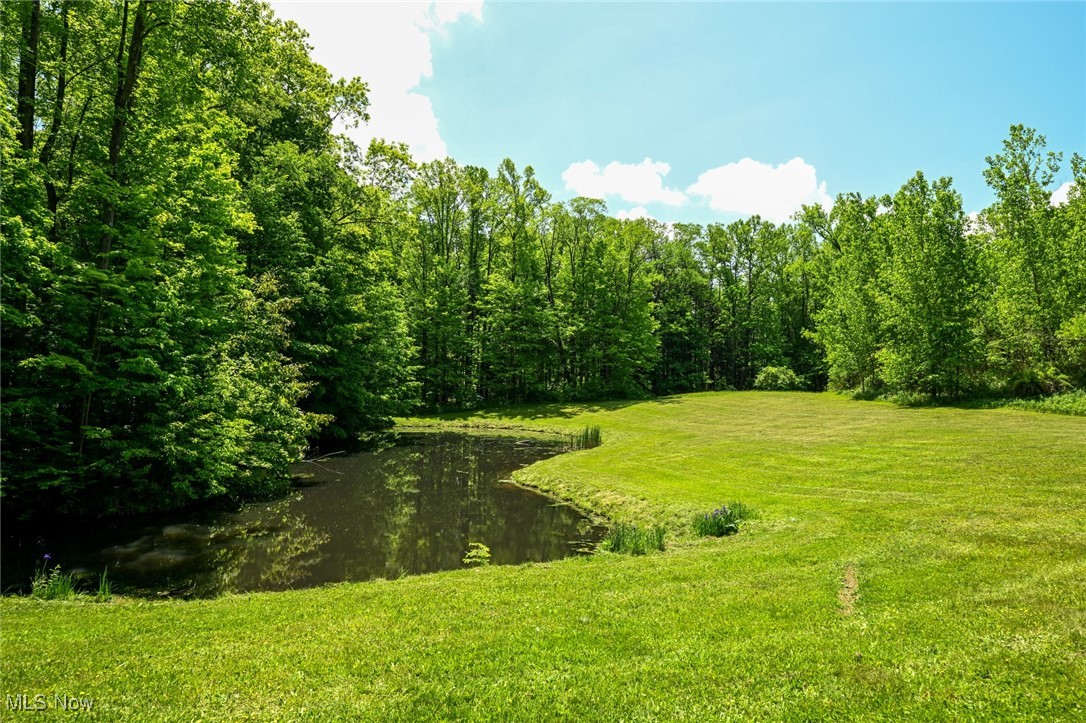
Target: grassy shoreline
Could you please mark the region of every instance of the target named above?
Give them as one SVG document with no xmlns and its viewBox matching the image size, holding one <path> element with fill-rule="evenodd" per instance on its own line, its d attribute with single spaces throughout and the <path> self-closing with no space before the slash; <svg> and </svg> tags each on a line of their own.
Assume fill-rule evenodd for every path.
<svg viewBox="0 0 1086 723">
<path fill-rule="evenodd" d="M 1009 410 L 917 409 L 804 393 L 719 393 L 633 403 L 534 406 L 409 420 L 430 427 L 514 428 L 567 434 L 598 424 L 605 435 L 601 447 L 564 454 L 520 470 L 514 478 L 618 521 L 666 523 L 681 543 L 639 559 L 613 554 L 516 567 L 495 567 L 317 589 L 182 602 L 124 601 L 107 604 L 0 599 L 0 687 L 5 694 L 66 692 L 93 697 L 103 719 L 281 718 L 286 719 L 676 719 L 992 719 L 1075 720 L 1086 710 L 1086 419 Z M 762 517 L 737 536 L 721 539 L 678 537 L 691 516 L 735 498 L 753 506 Z"/>
</svg>

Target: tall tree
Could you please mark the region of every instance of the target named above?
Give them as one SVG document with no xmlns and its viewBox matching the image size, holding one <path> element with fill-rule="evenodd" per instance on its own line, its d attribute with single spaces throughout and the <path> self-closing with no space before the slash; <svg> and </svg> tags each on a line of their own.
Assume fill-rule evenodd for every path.
<svg viewBox="0 0 1086 723">
<path fill-rule="evenodd" d="M 970 389 L 978 371 L 980 357 L 975 335 L 978 312 L 976 250 L 965 235 L 960 196 L 945 177 L 930 184 L 919 172 L 894 195 L 892 207 L 880 229 L 887 237 L 890 251 L 886 271 L 885 296 L 882 300 L 887 340 L 878 353 L 883 378 L 893 390 L 921 391 L 936 397 L 957 397 Z"/>
<path fill-rule="evenodd" d="M 998 278 L 988 311 L 995 334 L 988 341 L 988 356 L 1005 377 L 1013 377 L 1012 385 L 1033 391 L 1052 391 L 1062 385 L 1059 379 L 1060 347 L 1056 332 L 1082 303 L 1082 298 L 1067 294 L 1063 279 L 1060 226 L 1050 200 L 1062 154 L 1046 151 L 1046 138 L 1030 128 L 1015 124 L 1004 142 L 1002 152 L 987 158 L 986 180 L 998 199 L 983 215 L 984 222 L 992 228 L 991 265 Z"/>
<path fill-rule="evenodd" d="M 883 284 L 883 265 L 890 251 L 883 236 L 878 233 L 880 202 L 873 197 L 865 199 L 858 194 L 840 195 L 828 215 L 821 207 L 807 207 L 802 216 L 805 226 L 822 238 L 818 263 L 823 306 L 814 314 L 815 328 L 811 335 L 825 351 L 830 385 L 843 389 L 876 387 L 881 383 L 876 355 L 883 342 L 883 318 L 879 303 L 880 288 Z"/>
</svg>

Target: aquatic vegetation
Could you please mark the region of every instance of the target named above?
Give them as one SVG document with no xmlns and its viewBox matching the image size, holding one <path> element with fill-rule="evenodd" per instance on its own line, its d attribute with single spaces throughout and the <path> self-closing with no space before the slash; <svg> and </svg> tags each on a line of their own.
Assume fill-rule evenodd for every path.
<svg viewBox="0 0 1086 723">
<path fill-rule="evenodd" d="M 602 442 L 602 434 L 599 426 L 590 426 L 571 436 L 571 445 L 574 450 L 590 449 L 600 446 Z"/>
<path fill-rule="evenodd" d="M 600 546 L 602 550 L 621 554 L 642 555 L 652 550 L 664 551 L 665 527 L 657 525 L 650 528 L 640 528 L 635 525 L 619 523 L 610 530 Z"/>
</svg>

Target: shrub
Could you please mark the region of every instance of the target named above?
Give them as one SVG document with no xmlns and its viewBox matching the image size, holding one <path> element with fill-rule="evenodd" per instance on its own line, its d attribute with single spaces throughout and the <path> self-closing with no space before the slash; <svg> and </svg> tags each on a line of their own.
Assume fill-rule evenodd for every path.
<svg viewBox="0 0 1086 723">
<path fill-rule="evenodd" d="M 729 505 L 723 505 L 712 512 L 695 517 L 693 525 L 696 533 L 700 536 L 711 536 L 720 537 L 737 533 L 740 528 L 741 520 L 753 518 L 753 511 L 741 502 L 734 502 Z"/>
<path fill-rule="evenodd" d="M 787 367 L 766 366 L 758 374 L 753 385 L 756 390 L 779 391 L 798 390 L 804 388 L 803 380 Z"/>
<path fill-rule="evenodd" d="M 651 550 L 665 550 L 664 542 L 665 528 L 661 526 L 655 526 L 650 529 L 641 529 L 636 526 L 620 523 L 611 528 L 601 544 L 601 549 L 616 553 L 638 555 L 642 555 Z"/>
<path fill-rule="evenodd" d="M 1028 400 L 1014 400 L 1007 402 L 1005 406 L 1023 410 L 1081 416 L 1086 416 L 1086 390 L 1077 390 L 1041 398 Z"/>
<path fill-rule="evenodd" d="M 880 395 L 876 398 L 883 401 L 888 401 L 900 407 L 919 408 L 917 407 L 935 406 L 936 400 L 930 395 L 919 392 L 915 392 L 901 391 L 903 392 L 889 393 Z"/>
<path fill-rule="evenodd" d="M 1055 394 L 1072 390 L 1074 386 L 1067 377 L 1051 367 L 1038 369 L 1032 368 L 1014 373 L 1007 382 L 1006 387 L 1007 392 L 1014 396 L 1026 397 Z"/>
</svg>

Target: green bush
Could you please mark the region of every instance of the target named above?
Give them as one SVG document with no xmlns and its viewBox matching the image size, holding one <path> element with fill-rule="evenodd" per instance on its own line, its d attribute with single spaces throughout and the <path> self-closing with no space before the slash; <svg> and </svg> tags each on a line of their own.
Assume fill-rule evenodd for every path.
<svg viewBox="0 0 1086 723">
<path fill-rule="evenodd" d="M 1086 390 L 1077 390 L 1041 398 L 1024 400 L 1014 400 L 1006 403 L 1005 406 L 1023 410 L 1081 416 L 1086 416 Z"/>
<path fill-rule="evenodd" d="M 611 528 L 601 544 L 601 549 L 616 553 L 636 555 L 642 555 L 651 550 L 665 550 L 664 542 L 665 528 L 661 526 L 655 526 L 650 529 L 641 529 L 636 526 L 620 523 Z"/>
<path fill-rule="evenodd" d="M 737 533 L 740 528 L 741 520 L 753 518 L 753 511 L 741 502 L 734 502 L 728 505 L 723 505 L 712 512 L 695 517 L 693 525 L 695 532 L 700 536 L 711 536 L 720 537 Z"/>
<path fill-rule="evenodd" d="M 901 391 L 903 392 L 888 393 L 877 396 L 876 398 L 883 401 L 888 401 L 898 406 L 913 408 L 931 406 L 936 406 L 936 401 L 931 395 L 919 392 L 913 392 Z"/>
<path fill-rule="evenodd" d="M 1074 388 L 1069 378 L 1050 366 L 1046 368 L 1032 368 L 1014 373 L 1007 382 L 1005 390 L 1013 396 L 1026 397 L 1056 394 L 1069 391 Z"/>
<path fill-rule="evenodd" d="M 803 380 L 788 367 L 766 366 L 758 374 L 753 385 L 755 389 L 769 391 L 785 391 L 801 389 L 805 387 Z"/>
</svg>

